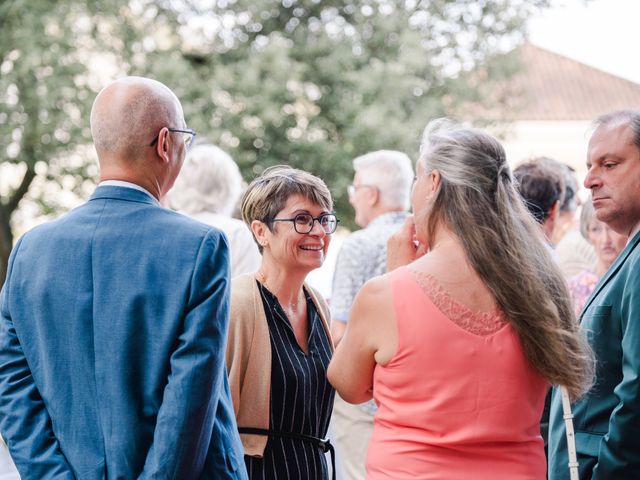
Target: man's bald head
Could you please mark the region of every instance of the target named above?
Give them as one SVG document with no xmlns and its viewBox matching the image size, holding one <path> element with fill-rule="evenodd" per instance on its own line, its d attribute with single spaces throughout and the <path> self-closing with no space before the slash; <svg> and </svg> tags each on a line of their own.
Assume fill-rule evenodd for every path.
<svg viewBox="0 0 640 480">
<path fill-rule="evenodd" d="M 125 77 L 111 83 L 98 94 L 92 107 L 90 123 L 93 140 L 99 159 L 136 160 L 144 157 L 149 150 L 149 144 L 162 127 L 184 128 L 184 121 L 182 108 L 178 99 L 170 89 L 160 82 L 142 77 Z"/>
</svg>

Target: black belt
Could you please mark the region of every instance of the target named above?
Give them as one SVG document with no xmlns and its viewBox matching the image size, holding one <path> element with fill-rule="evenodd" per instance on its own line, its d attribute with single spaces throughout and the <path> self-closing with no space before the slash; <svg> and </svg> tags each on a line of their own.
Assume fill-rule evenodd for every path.
<svg viewBox="0 0 640 480">
<path fill-rule="evenodd" d="M 283 432 L 274 431 L 274 430 L 249 427 L 239 427 L 238 430 L 240 434 L 249 434 L 273 437 L 288 438 L 305 441 L 311 443 L 320 449 L 324 453 L 329 452 L 330 454 L 332 465 L 332 480 L 336 480 L 335 449 L 328 439 L 323 439 L 309 435 L 297 433 Z"/>
</svg>

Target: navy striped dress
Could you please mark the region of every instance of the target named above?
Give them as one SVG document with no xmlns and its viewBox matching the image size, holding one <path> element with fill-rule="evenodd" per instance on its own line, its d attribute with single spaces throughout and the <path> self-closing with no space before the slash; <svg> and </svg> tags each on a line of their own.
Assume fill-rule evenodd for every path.
<svg viewBox="0 0 640 480">
<path fill-rule="evenodd" d="M 334 399 L 334 389 L 327 381 L 326 372 L 331 356 L 330 342 L 316 307 L 307 291 L 305 293 L 309 329 L 308 354 L 301 349 L 295 337 L 293 329 L 277 298 L 268 289 L 258 282 L 269 328 L 272 354 L 270 413 L 270 430 L 305 434 L 321 438 L 326 437 Z M 329 478 L 325 456 L 318 447 L 309 442 L 296 439 L 269 437 L 263 458 L 244 456 L 250 479 L 309 480 L 324 480 Z"/>
</svg>

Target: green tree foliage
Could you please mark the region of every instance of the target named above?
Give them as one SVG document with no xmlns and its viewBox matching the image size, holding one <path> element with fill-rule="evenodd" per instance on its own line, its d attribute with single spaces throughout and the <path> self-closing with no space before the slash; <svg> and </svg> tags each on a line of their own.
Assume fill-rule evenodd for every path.
<svg viewBox="0 0 640 480">
<path fill-rule="evenodd" d="M 41 215 L 56 212 L 67 207 L 70 193 L 85 196 L 88 187 L 92 186 L 96 170 L 93 151 L 90 147 L 89 110 L 96 92 L 102 85 L 104 76 L 126 71 L 128 64 L 123 59 L 136 58 L 134 49 L 142 40 L 146 18 L 136 15 L 126 0 L 79 1 L 17 0 L 3 0 L 0 4 L 0 284 L 4 279 L 7 259 L 13 240 L 12 223 L 25 207 L 24 199 L 29 197 Z"/>
<path fill-rule="evenodd" d="M 62 193 L 73 191 L 84 198 L 95 178 L 94 152 L 89 148 L 88 113 L 93 98 L 106 79 L 120 74 L 151 75 L 173 88 L 183 103 L 187 121 L 202 137 L 221 146 L 235 158 L 248 181 L 270 165 L 286 163 L 322 176 L 331 189 L 343 224 L 351 225 L 352 213 L 346 199 L 346 187 L 352 179 L 351 158 L 379 148 L 399 148 L 415 158 L 421 129 L 431 117 L 456 114 L 463 101 L 480 101 L 489 81 L 480 88 L 469 88 L 464 72 L 487 60 L 520 35 L 525 20 L 534 8 L 546 5 L 548 0 L 281 0 L 115 0 L 89 1 L 5 0 L 0 3 L 0 281 L 13 238 L 10 221 L 18 216 L 27 195 L 46 213 L 58 210 Z M 8 171 L 20 177 L 15 183 L 2 182 Z"/>
<path fill-rule="evenodd" d="M 491 81 L 473 87 L 464 73 L 494 57 L 505 44 L 514 44 L 532 10 L 544 6 L 546 1 L 464 0 L 366 0 L 352 1 L 330 0 L 198 0 L 179 15 L 182 48 L 167 63 L 164 52 L 154 52 L 160 59 L 149 69 L 172 85 L 180 85 L 191 101 L 186 101 L 187 120 L 204 136 L 230 152 L 248 180 L 270 165 L 285 163 L 311 171 L 325 179 L 336 199 L 336 209 L 344 224 L 352 226 L 353 213 L 347 201 L 346 188 L 352 178 L 351 158 L 379 148 L 401 149 L 415 159 L 421 130 L 431 117 L 460 114 L 458 106 L 471 101 L 481 103 Z M 500 81 L 511 70 L 494 66 L 492 81 Z M 196 78 L 182 73 L 191 68 Z"/>
</svg>

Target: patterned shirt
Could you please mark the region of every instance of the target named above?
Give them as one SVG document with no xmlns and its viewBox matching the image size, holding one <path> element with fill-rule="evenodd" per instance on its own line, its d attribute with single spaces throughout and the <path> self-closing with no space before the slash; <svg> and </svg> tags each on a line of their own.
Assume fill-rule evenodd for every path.
<svg viewBox="0 0 640 480">
<path fill-rule="evenodd" d="M 572 298 L 577 319 L 579 317 L 583 308 L 595 287 L 601 278 L 594 273 L 592 269 L 589 268 L 584 270 L 569 280 L 569 288 Z"/>
<path fill-rule="evenodd" d="M 392 212 L 381 215 L 370 222 L 366 228 L 357 231 L 348 236 L 343 243 L 337 258 L 333 281 L 331 300 L 331 308 L 332 320 L 347 322 L 352 303 L 357 293 L 367 280 L 386 273 L 386 247 L 389 237 L 401 227 L 408 214 L 404 212 Z M 373 415 L 376 409 L 374 401 L 370 401 L 360 405 L 363 410 Z"/>
</svg>

